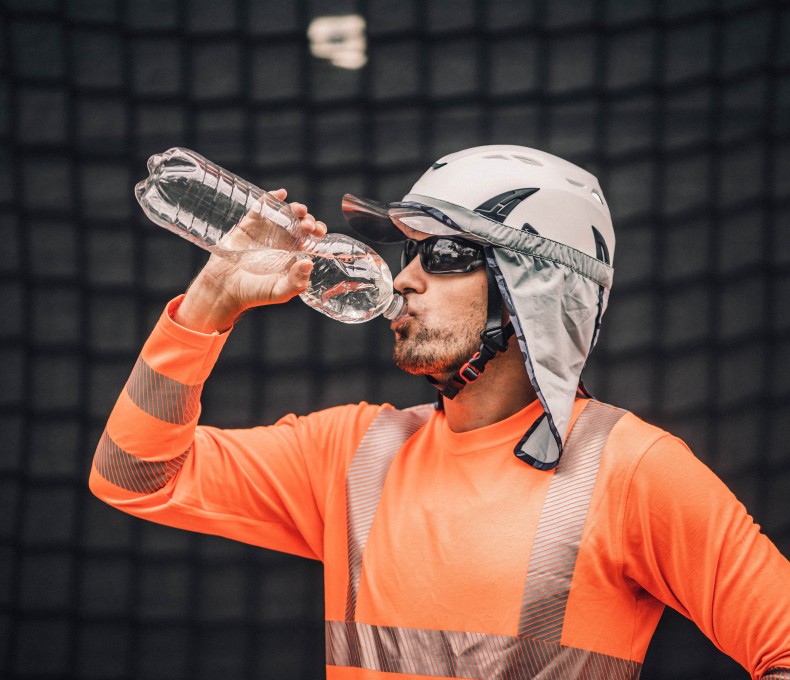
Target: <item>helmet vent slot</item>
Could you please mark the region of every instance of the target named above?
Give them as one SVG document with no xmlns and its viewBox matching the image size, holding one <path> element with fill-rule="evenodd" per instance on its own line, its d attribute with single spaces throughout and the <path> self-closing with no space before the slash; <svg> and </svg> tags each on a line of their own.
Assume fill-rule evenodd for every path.
<svg viewBox="0 0 790 680">
<path fill-rule="evenodd" d="M 511 159 L 507 156 L 499 154 L 495 154 L 486 156 L 484 157 L 487 159 L 510 160 Z"/>
<path fill-rule="evenodd" d="M 524 156 L 514 154 L 512 157 L 526 164 L 538 166 L 542 166 L 543 164 L 537 160 Z"/>
<path fill-rule="evenodd" d="M 592 190 L 592 194 L 593 198 L 597 200 L 600 204 L 604 205 L 603 197 L 595 190 Z"/>
<path fill-rule="evenodd" d="M 566 177 L 566 181 L 575 186 L 584 188 L 585 184 L 581 182 L 574 180 L 570 178 Z"/>
</svg>

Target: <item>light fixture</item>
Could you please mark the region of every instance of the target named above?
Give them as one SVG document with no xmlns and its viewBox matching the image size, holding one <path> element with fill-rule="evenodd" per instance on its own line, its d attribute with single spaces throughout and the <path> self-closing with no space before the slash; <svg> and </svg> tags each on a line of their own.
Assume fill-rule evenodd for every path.
<svg viewBox="0 0 790 680">
<path fill-rule="evenodd" d="M 308 32 L 311 53 L 317 58 L 329 60 L 332 64 L 340 68 L 351 69 L 360 69 L 367 63 L 366 45 L 365 20 L 361 15 L 353 14 L 349 15 L 316 17 L 309 25 Z"/>
</svg>

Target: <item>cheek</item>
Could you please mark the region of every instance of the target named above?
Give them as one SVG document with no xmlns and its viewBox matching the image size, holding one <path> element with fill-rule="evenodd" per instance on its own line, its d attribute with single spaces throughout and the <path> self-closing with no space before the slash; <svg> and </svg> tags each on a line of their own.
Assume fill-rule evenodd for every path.
<svg viewBox="0 0 790 680">
<path fill-rule="evenodd" d="M 467 284 L 460 293 L 460 299 L 466 303 L 471 310 L 486 310 L 487 306 L 487 282 L 484 270 L 480 269 L 468 275 L 468 279 Z"/>
<path fill-rule="evenodd" d="M 443 316 L 450 315 L 461 324 L 471 326 L 476 332 L 480 324 L 484 323 L 487 315 L 487 286 L 485 274 L 481 269 L 471 274 L 462 276 L 466 277 L 465 285 L 455 287 L 450 294 L 443 296 L 439 308 Z"/>
</svg>

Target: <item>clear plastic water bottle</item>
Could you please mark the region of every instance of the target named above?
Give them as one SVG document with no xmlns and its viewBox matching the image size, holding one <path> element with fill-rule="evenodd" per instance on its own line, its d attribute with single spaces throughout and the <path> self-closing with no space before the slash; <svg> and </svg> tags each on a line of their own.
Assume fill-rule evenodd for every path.
<svg viewBox="0 0 790 680">
<path fill-rule="evenodd" d="M 172 148 L 165 152 L 151 157 L 148 162 L 149 177 L 136 185 L 135 192 L 138 202 L 151 220 L 209 251 L 232 261 L 247 271 L 258 274 L 286 273 L 296 258 L 307 257 L 314 262 L 309 287 L 300 297 L 308 305 L 334 319 L 347 323 L 365 322 L 381 314 L 388 319 L 396 319 L 405 309 L 404 299 L 393 290 L 391 271 L 380 256 L 365 244 L 343 234 L 327 234 L 322 240 L 303 234 L 288 204 L 211 162 L 192 150 Z"/>
</svg>

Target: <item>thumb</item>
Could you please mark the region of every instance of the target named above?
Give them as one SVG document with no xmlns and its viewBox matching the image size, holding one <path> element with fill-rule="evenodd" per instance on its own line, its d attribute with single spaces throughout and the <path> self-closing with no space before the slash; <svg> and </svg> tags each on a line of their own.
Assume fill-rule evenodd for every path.
<svg viewBox="0 0 790 680">
<path fill-rule="evenodd" d="M 311 260 L 297 260 L 291 267 L 285 277 L 280 277 L 273 292 L 273 298 L 284 301 L 304 292 L 308 287 L 313 266 Z"/>
</svg>

